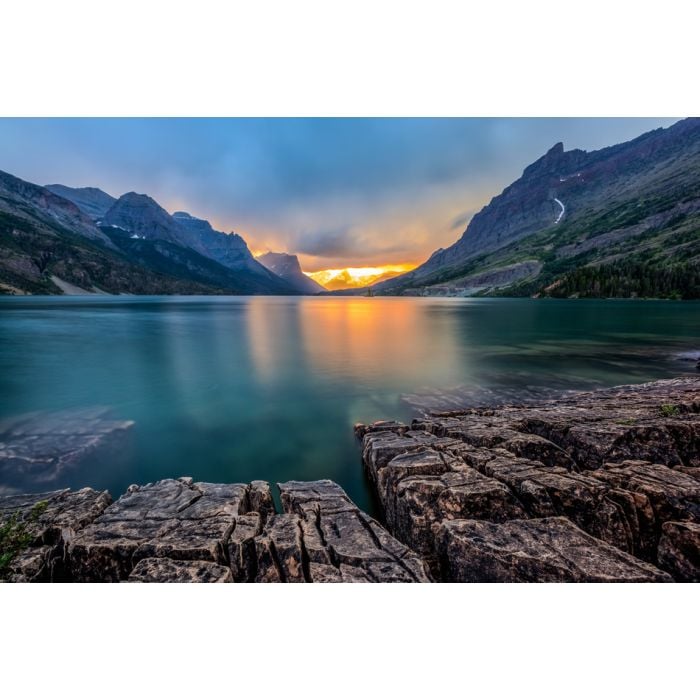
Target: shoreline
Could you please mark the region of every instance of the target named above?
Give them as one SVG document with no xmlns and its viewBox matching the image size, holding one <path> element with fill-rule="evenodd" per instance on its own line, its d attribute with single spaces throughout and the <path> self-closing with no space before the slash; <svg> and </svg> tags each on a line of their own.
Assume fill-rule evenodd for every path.
<svg viewBox="0 0 700 700">
<path fill-rule="evenodd" d="M 109 494 L 89 489 L 0 497 L 0 520 L 18 512 L 26 519 L 39 500 L 47 503 L 43 513 L 28 525 L 32 544 L 12 561 L 7 578 L 13 581 L 255 581 L 259 582 L 452 581 L 696 581 L 700 576 L 700 377 L 685 377 L 587 392 L 530 405 L 513 405 L 434 412 L 407 425 L 389 420 L 354 428 L 362 444 L 362 461 L 381 511 L 380 523 L 359 509 L 336 483 L 327 480 L 279 484 L 282 509 L 276 512 L 269 483 L 259 481 L 248 484 L 208 484 L 181 477 L 130 488 L 114 502 Z"/>
</svg>

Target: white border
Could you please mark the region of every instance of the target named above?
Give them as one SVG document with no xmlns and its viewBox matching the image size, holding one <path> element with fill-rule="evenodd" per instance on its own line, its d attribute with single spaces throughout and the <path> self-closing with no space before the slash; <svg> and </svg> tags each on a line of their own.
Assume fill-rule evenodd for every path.
<svg viewBox="0 0 700 700">
<path fill-rule="evenodd" d="M 217 697 L 294 698 L 445 698 L 449 697 L 567 699 L 693 697 L 697 692 L 697 588 L 690 585 L 639 584 L 623 585 L 451 585 L 369 584 L 288 586 L 262 585 L 77 585 L 7 585 L 0 589 L 3 611 L 0 657 L 3 661 L 3 687 L 17 691 L 5 697 L 38 697 L 45 691 L 59 697 L 207 698 Z"/>
<path fill-rule="evenodd" d="M 131 115 L 234 116 L 410 116 L 689 116 L 700 113 L 697 81 L 697 22 L 689 0 L 649 1 L 603 0 L 569 3 L 558 0 L 491 0 L 487 2 L 356 0 L 351 3 L 325 0 L 201 1 L 166 0 L 36 0 L 2 4 L 0 112 L 7 116 L 127 116 Z"/>
</svg>

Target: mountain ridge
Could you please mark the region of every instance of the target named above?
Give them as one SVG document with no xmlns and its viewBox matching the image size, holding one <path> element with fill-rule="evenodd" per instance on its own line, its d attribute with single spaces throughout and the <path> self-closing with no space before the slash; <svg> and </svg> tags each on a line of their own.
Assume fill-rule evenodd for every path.
<svg viewBox="0 0 700 700">
<path fill-rule="evenodd" d="M 565 151 L 562 142 L 555 143 L 543 156 L 524 168 L 522 175 L 497 195 L 472 218 L 461 237 L 451 246 L 436 251 L 415 270 L 373 287 L 376 293 L 473 295 L 490 293 L 523 295 L 527 293 L 547 295 L 546 288 L 557 280 L 557 276 L 577 269 L 576 261 L 569 260 L 582 252 L 578 247 L 587 240 L 588 250 L 599 249 L 577 261 L 588 266 L 611 255 L 637 255 L 650 248 L 649 240 L 642 246 L 638 237 L 658 225 L 658 216 L 685 202 L 685 225 L 675 232 L 682 237 L 692 231 L 700 214 L 700 119 L 689 118 L 664 129 L 656 129 L 627 142 L 589 152 L 578 149 Z M 510 267 L 512 274 L 497 285 L 470 286 L 470 277 Z M 659 231 L 656 252 L 657 266 L 665 264 L 663 250 L 664 231 Z M 538 270 L 517 264 L 531 259 L 538 263 Z M 625 225 L 633 222 L 640 227 L 635 231 L 622 231 Z M 692 259 L 699 253 L 692 245 Z"/>
<path fill-rule="evenodd" d="M 45 186 L 46 189 L 72 202 L 95 221 L 99 220 L 116 201 L 116 198 L 96 187 L 85 187 L 75 188 L 59 184 L 51 184 Z"/>
<path fill-rule="evenodd" d="M 95 290 L 108 293 L 163 294 L 294 294 L 294 288 L 255 261 L 242 238 L 214 231 L 207 222 L 203 222 L 224 249 L 234 247 L 238 252 L 238 260 L 222 264 L 207 246 L 185 226 L 177 222 L 152 198 L 132 192 L 115 199 L 96 188 L 67 188 L 72 200 L 57 194 L 63 186 L 53 185 L 51 190 L 0 171 L 0 293 L 19 294 L 62 294 L 68 289 Z M 105 214 L 95 209 L 95 201 L 103 208 L 112 202 Z"/>
</svg>

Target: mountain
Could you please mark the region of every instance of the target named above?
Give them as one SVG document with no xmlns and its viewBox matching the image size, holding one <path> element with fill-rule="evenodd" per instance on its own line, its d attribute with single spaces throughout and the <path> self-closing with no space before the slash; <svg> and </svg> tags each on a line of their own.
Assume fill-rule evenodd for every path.
<svg viewBox="0 0 700 700">
<path fill-rule="evenodd" d="M 651 131 L 629 142 L 591 152 L 580 150 L 565 151 L 560 142 L 524 170 L 523 175 L 474 216 L 459 240 L 449 248 L 439 250 L 415 270 L 372 287 L 377 294 L 553 296 L 700 296 L 698 268 L 700 261 L 700 119 L 685 119 L 668 128 Z"/>
<path fill-rule="evenodd" d="M 98 225 L 78 205 L 48 189 L 0 172 L 0 293 L 21 294 L 59 294 L 65 292 L 153 294 L 294 294 L 290 285 L 253 260 L 243 263 L 235 270 L 210 258 L 204 246 L 193 239 L 191 232 L 181 226 L 150 197 L 130 193 L 114 201 Z M 235 246 L 247 248 L 240 237 Z M 214 232 L 226 240 L 228 235 Z"/>
<path fill-rule="evenodd" d="M 120 247 L 130 253 L 149 247 L 143 244 L 126 243 L 132 240 L 138 240 L 166 242 L 197 253 L 236 273 L 237 285 L 243 285 L 244 293 L 289 294 L 294 292 L 291 286 L 255 260 L 243 239 L 235 233 L 227 234 L 214 230 L 208 221 L 196 218 L 185 212 L 177 212 L 172 216 L 154 200 L 147 195 L 130 192 L 120 197 L 104 215 L 99 225 Z M 217 273 L 210 278 L 210 282 L 220 285 L 226 279 Z M 151 249 L 151 257 L 164 254 L 163 245 Z M 199 280 L 205 283 L 206 277 Z M 204 265 L 208 269 L 213 269 L 208 265 Z"/>
<path fill-rule="evenodd" d="M 0 171 L 0 211 L 33 221 L 42 226 L 58 226 L 68 229 L 74 234 L 83 238 L 104 244 L 108 247 L 113 247 L 108 238 L 80 208 L 73 203 L 40 186 L 27 182 L 7 173 Z"/>
<path fill-rule="evenodd" d="M 111 293 L 160 294 L 201 294 L 222 293 L 228 291 L 170 275 L 158 273 L 129 261 L 107 235 L 100 230 L 75 204 L 62 198 L 48 190 L 0 171 L 0 294 L 61 294 L 66 290 Z"/>
<path fill-rule="evenodd" d="M 130 192 L 120 196 L 104 214 L 100 223 L 100 227 L 118 229 L 128 233 L 134 237 L 150 240 L 160 240 L 187 247 L 189 243 L 190 238 L 167 211 L 148 195 Z M 195 250 L 201 253 L 200 246 L 196 245 Z"/>
<path fill-rule="evenodd" d="M 59 184 L 45 185 L 46 189 L 63 198 L 72 202 L 92 219 L 96 221 L 101 219 L 116 201 L 114 197 L 97 188 L 91 187 L 73 188 Z"/>
<path fill-rule="evenodd" d="M 295 286 L 285 279 L 285 285 L 280 285 L 280 278 L 284 279 L 282 275 L 262 264 L 253 256 L 243 238 L 234 232 L 226 233 L 213 229 L 209 222 L 195 217 L 186 212 L 181 211 L 173 213 L 173 218 L 187 233 L 186 240 L 189 246 L 203 251 L 206 256 L 228 268 L 237 271 L 246 271 L 259 277 L 267 284 L 279 289 L 280 293 L 289 293 Z"/>
<path fill-rule="evenodd" d="M 292 285 L 294 289 L 303 294 L 316 294 L 326 291 L 325 288 L 303 273 L 299 262 L 297 256 L 290 254 L 269 252 L 261 255 L 256 259 L 268 269 Z"/>
</svg>

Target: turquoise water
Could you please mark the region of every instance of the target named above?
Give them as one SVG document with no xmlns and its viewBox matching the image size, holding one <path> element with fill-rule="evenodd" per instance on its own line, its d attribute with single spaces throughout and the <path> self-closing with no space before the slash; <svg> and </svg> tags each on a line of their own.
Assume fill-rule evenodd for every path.
<svg viewBox="0 0 700 700">
<path fill-rule="evenodd" d="M 354 422 L 390 418 L 408 418 L 425 404 L 494 397 L 520 398 L 542 390 L 584 388 L 645 381 L 695 371 L 693 362 L 678 356 L 700 348 L 700 305 L 688 302 L 391 298 L 163 297 L 29 297 L 0 299 L 0 419 L 30 412 L 60 413 L 69 409 L 108 407 L 113 417 L 135 421 L 128 438 L 118 449 L 39 482 L 35 473 L 16 473 L 5 463 L 0 489 L 29 490 L 90 485 L 118 495 L 131 484 L 184 475 L 207 481 L 238 481 L 330 478 L 339 482 L 362 507 L 372 509 L 352 428 Z"/>
</svg>

